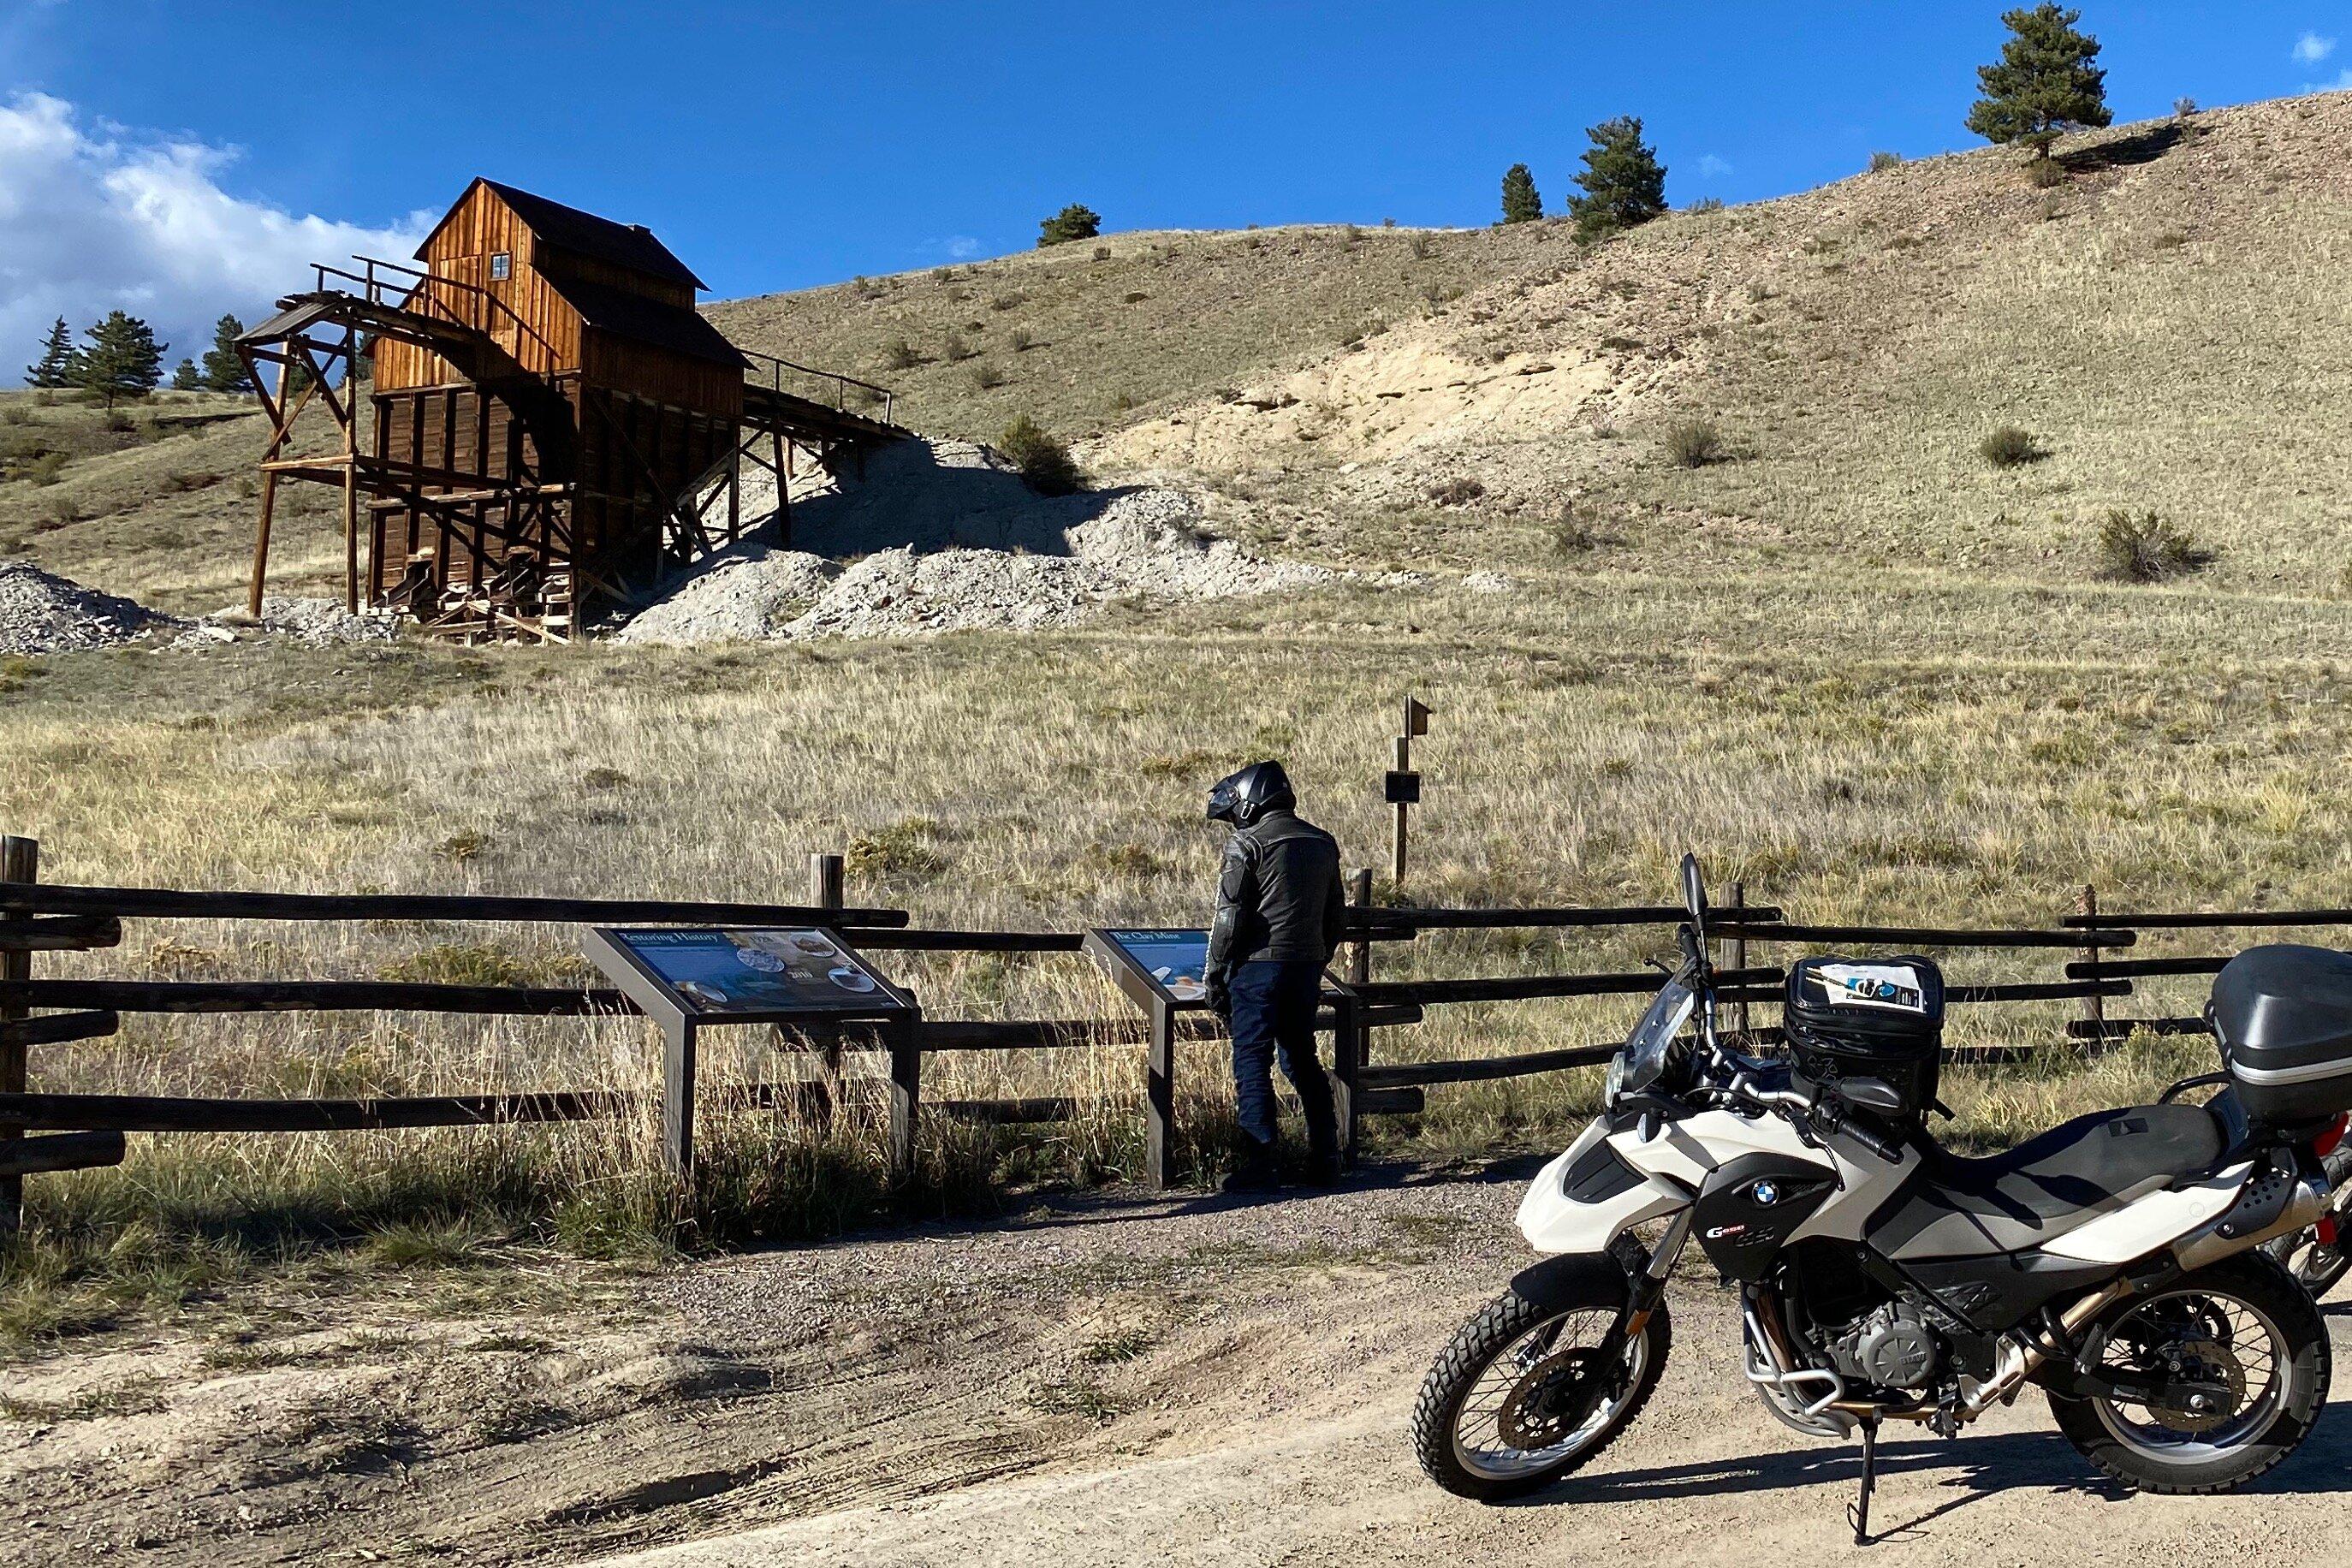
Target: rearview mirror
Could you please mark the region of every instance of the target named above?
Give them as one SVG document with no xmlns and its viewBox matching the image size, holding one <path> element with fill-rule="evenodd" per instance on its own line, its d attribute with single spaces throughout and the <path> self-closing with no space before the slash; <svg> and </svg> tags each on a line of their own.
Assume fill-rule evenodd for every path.
<svg viewBox="0 0 2352 1568">
<path fill-rule="evenodd" d="M 1684 905 L 1695 931 L 1703 944 L 1706 939 L 1705 921 L 1706 907 L 1705 890 L 1700 868 L 1695 854 L 1686 853 L 1681 863 L 1681 872 Z"/>
</svg>

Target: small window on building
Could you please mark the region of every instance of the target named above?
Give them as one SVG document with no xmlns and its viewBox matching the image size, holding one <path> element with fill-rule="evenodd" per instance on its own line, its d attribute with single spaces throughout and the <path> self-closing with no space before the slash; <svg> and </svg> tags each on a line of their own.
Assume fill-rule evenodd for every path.
<svg viewBox="0 0 2352 1568">
<path fill-rule="evenodd" d="M 511 277 L 511 257 L 509 252 L 501 251 L 492 254 L 489 259 L 489 276 L 492 280 L 506 280 Z"/>
</svg>

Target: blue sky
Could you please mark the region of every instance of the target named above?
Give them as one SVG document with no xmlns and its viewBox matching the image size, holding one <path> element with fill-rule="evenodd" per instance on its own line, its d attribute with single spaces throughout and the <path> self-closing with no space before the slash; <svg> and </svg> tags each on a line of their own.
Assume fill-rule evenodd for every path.
<svg viewBox="0 0 2352 1568">
<path fill-rule="evenodd" d="M 366 7 L 117 0 L 0 0 L 0 107 L 40 106 L 32 132 L 0 122 L 0 333 L 28 314 L 84 316 L 115 299 L 190 299 L 207 277 L 205 245 L 252 252 L 210 259 L 220 287 L 250 290 L 301 243 L 390 242 L 481 172 L 656 229 L 723 296 L 790 288 L 1026 247 L 1046 211 L 1082 199 L 1117 228 L 1335 221 L 1464 224 L 1491 221 L 1504 167 L 1528 161 L 1549 205 L 1567 195 L 1587 124 L 1621 111 L 1643 115 L 1670 170 L 1669 199 L 1754 200 L 1853 174 L 1877 148 L 1915 155 L 1974 144 L 1959 122 L 2001 36 L 1997 4 L 1512 5 L 1070 4 L 479 5 L 428 0 Z M 2183 93 L 2216 106 L 2337 84 L 2352 63 L 2352 4 L 2088 5 L 2119 119 L 2161 114 Z M 79 179 L 113 207 L 192 200 L 213 217 L 144 237 L 44 214 Z M 75 168 L 12 180 L 10 163 L 37 154 Z M 77 250 L 94 260 L 89 279 L 49 277 Z"/>
</svg>

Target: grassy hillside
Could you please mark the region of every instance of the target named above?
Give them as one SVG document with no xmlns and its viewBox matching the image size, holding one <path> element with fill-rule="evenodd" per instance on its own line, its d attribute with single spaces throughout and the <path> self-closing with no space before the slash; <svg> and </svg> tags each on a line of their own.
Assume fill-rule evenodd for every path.
<svg viewBox="0 0 2352 1568">
<path fill-rule="evenodd" d="M 1396 321 L 1418 318 L 1470 290 L 1540 264 L 1570 244 L 1555 225 L 1458 231 L 1319 226 L 1231 232 L 1139 232 L 919 272 L 864 279 L 825 289 L 716 303 L 707 313 L 740 345 L 877 382 L 900 392 L 902 417 L 925 432 L 990 440 L 1021 412 L 1071 437 L 1099 433 L 1162 408 L 1188 404 L 1265 373 L 1313 362 Z M 897 344 L 910 350 L 917 363 L 898 363 Z"/>
<path fill-rule="evenodd" d="M 1015 381 L 986 389 L 947 363 L 897 375 L 919 427 L 986 434 L 1016 407 L 1093 437 L 1082 454 L 1106 478 L 1157 471 L 1211 490 L 1217 524 L 1281 553 L 1412 568 L 1418 584 L 1123 611 L 1077 631 L 708 650 L 229 647 L 18 659 L 0 668 L 0 826 L 42 836 L 54 876 L 95 881 L 764 897 L 797 888 L 807 851 L 846 850 L 856 900 L 906 903 L 926 922 L 1019 926 L 1199 919 L 1217 847 L 1199 812 L 1209 780 L 1247 757 L 1282 755 L 1358 864 L 1382 858 L 1380 779 L 1400 694 L 1435 707 L 1410 895 L 1442 901 L 1654 900 L 1685 846 L 1752 893 L 1814 916 L 1984 925 L 2053 918 L 2088 880 L 2114 905 L 2352 904 L 2352 728 L 2339 694 L 2352 656 L 2342 409 L 2352 400 L 2352 96 L 2331 94 L 2070 143 L 2074 178 L 2045 194 L 2003 153 L 1932 160 L 1756 207 L 1677 216 L 1588 251 L 1556 228 L 1417 237 L 1373 230 L 1138 237 L 793 297 L 716 308 L 731 331 L 807 361 L 871 369 L 885 342 L 982 333 Z M 177 1290 L 153 1252 L 368 1229 L 428 1211 L 593 1248 L 668 1212 L 645 1128 L 591 1132 L 139 1142 L 123 1171 L 41 1184 L 43 1259 L 0 1279 L 0 1331 L 58 1322 L 78 1279 Z M 631 1030 L 348 1018 L 309 1026 L 170 1019 L 37 1060 L 36 1087 L 120 1091 L 344 1093 L 643 1083 L 652 1056 Z M 0 533 L 96 585 L 203 609 L 233 597 L 247 556 L 252 418 L 172 428 L 107 431 L 94 411 L 35 406 L 0 437 L 82 443 L 54 473 L 0 480 Z M 982 1201 L 997 1183 L 1135 1168 L 1135 1052 L 943 1062 L 939 1094 L 1079 1092 L 1090 1112 L 1051 1141 L 935 1126 L 924 1184 L 885 1194 L 870 1126 L 823 1137 L 749 1119 L 720 1133 L 707 1236 L 819 1230 L 877 1210 Z M 580 961 L 536 931 L 268 932 L 184 927 L 79 963 L 114 973 L 566 977 Z M 1993 1142 L 2082 1104 L 2135 1096 L 2200 1052 L 2194 1040 L 1954 1079 L 1961 1137 Z M 1571 1075 L 1433 1090 L 1428 1117 L 1384 1128 L 1392 1145 L 1446 1154 L 1555 1133 L 1593 1087 Z M 1056 1015 L 1117 1007 L 1086 963 L 970 958 L 907 965 L 937 1015 Z M 1387 1060 L 1592 1042 L 1624 1024 L 1606 1000 L 1455 1011 L 1381 1039 Z M 2103 577 L 2096 520 L 2151 509 L 2215 558 L 2155 585 Z M 1410 961 L 1458 974 L 1631 962 L 1638 939 L 1519 942 L 1461 935 Z M 1186 1056 L 1189 1147 L 1208 1172 L 1227 1105 L 1210 1050 Z M 1969 1016 L 1965 1028 L 2053 1040 L 2063 1006 Z M 1998 468 L 1978 446 L 2013 423 L 2041 456 Z M 1692 421 L 1713 426 L 1720 453 L 1684 467 L 1669 437 Z M 332 562 L 323 505 L 280 559 Z M 1962 955 L 1957 979 L 1998 979 L 2028 961 Z M 2183 979 L 2131 1005 L 2188 1011 L 2198 985 Z M 708 1080 L 777 1070 L 757 1049 Z"/>
</svg>

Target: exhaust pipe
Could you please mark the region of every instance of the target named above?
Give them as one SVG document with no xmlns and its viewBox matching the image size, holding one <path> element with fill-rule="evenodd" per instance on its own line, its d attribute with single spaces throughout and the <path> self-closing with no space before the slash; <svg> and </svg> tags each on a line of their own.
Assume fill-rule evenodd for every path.
<svg viewBox="0 0 2352 1568">
<path fill-rule="evenodd" d="M 2174 1258 L 2184 1271 L 2193 1270 L 2283 1236 L 2292 1235 L 2316 1223 L 2328 1208 L 2329 1192 L 2325 1184 L 2307 1176 L 2294 1177 L 2274 1165 L 2251 1179 L 2229 1212 L 2178 1240 L 2173 1247 Z M 2289 1189 L 2282 1202 L 2276 1189 L 2284 1183 Z M 2275 1205 L 2275 1214 L 2266 1221 L 2263 1216 Z"/>
</svg>

